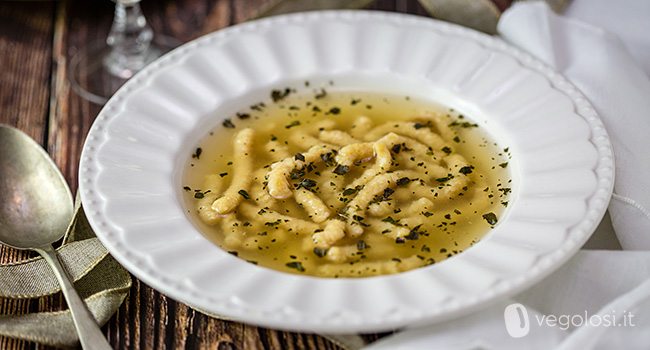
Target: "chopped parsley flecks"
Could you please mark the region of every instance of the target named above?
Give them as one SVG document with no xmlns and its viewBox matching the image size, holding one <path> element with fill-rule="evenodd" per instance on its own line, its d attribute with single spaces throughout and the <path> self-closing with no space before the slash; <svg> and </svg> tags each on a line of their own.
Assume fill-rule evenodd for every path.
<svg viewBox="0 0 650 350">
<path fill-rule="evenodd" d="M 453 110 L 428 109 L 404 95 L 391 97 L 330 89 L 326 81 L 311 84 L 307 81 L 269 91 L 264 100 L 221 120 L 221 126 L 210 133 L 211 137 L 193 150 L 187 171 L 199 175 L 208 167 L 212 178 L 184 180 L 186 197 L 196 207 L 188 212 L 207 220 L 220 220 L 215 235 L 231 232 L 243 238 L 233 254 L 251 263 L 307 275 L 317 275 L 327 270 L 331 277 L 359 277 L 383 273 L 379 262 L 393 265 L 391 269 L 401 270 L 433 264 L 457 254 L 480 241 L 481 233 L 495 226 L 509 202 L 514 185 L 508 177 L 512 156 L 509 148 L 500 147 L 486 136 L 477 123 Z M 252 149 L 244 153 L 253 155 L 249 181 L 239 182 L 242 161 L 233 157 L 233 147 L 222 146 L 245 128 L 252 128 L 255 132 Z M 385 145 L 388 149 L 380 167 L 378 154 L 371 153 L 366 149 L 340 154 L 341 149 L 352 142 L 375 142 L 393 132 L 402 139 Z M 238 193 L 233 215 L 218 217 L 212 215 L 210 201 L 234 190 Z M 279 189 L 279 184 L 292 193 L 278 197 L 266 196 Z M 438 134 L 440 143 L 427 141 L 431 133 Z M 372 181 L 377 175 L 391 179 L 386 182 Z M 466 158 L 458 163 L 453 159 L 457 153 Z M 210 195 L 202 187 L 220 191 Z M 477 228 L 477 234 L 468 228 L 470 224 Z M 274 164 L 284 160 L 287 166 Z M 371 122 L 362 121 L 361 116 L 367 117 Z M 431 114 L 417 115 L 421 110 Z M 326 134 L 329 130 L 342 132 Z"/>
</svg>

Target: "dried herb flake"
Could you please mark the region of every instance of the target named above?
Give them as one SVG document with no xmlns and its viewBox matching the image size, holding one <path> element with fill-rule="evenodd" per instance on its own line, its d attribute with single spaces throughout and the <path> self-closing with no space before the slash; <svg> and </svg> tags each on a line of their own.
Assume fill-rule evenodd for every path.
<svg viewBox="0 0 650 350">
<path fill-rule="evenodd" d="M 397 225 L 398 224 L 400 220 L 399 219 L 397 220 L 394 219 L 390 216 L 387 217 L 381 220 L 382 222 L 386 222 Z"/>
<path fill-rule="evenodd" d="M 315 247 L 313 250 L 314 254 L 321 258 L 325 256 L 327 253 L 328 249 L 318 248 L 320 247 Z"/>
<path fill-rule="evenodd" d="M 308 190 L 317 185 L 316 181 L 309 179 L 302 179 L 298 186 L 300 186 Z"/>
<path fill-rule="evenodd" d="M 195 152 L 192 156 L 192 158 L 200 159 L 200 157 L 202 153 L 202 148 L 198 147 L 200 148 L 197 148 Z"/>
<path fill-rule="evenodd" d="M 302 262 L 298 262 L 294 261 L 295 262 L 290 262 L 286 264 L 287 267 L 295 269 L 301 272 L 304 272 L 305 270 L 301 263 Z"/>
<path fill-rule="evenodd" d="M 288 129 L 292 127 L 299 126 L 301 124 L 300 121 L 296 121 L 298 120 L 294 121 L 293 121 L 289 124 L 284 127 L 287 129 Z"/>
<path fill-rule="evenodd" d="M 364 242 L 366 241 L 360 240 L 357 243 L 357 249 L 359 250 L 363 250 L 370 247 Z"/>
<path fill-rule="evenodd" d="M 396 185 L 399 186 L 404 186 L 409 184 L 411 180 L 407 177 L 402 177 L 404 178 L 401 178 L 396 181 Z"/>
<path fill-rule="evenodd" d="M 271 97 L 274 103 L 284 99 L 286 97 L 291 93 L 291 89 L 287 87 L 283 90 L 279 90 L 275 89 L 271 91 Z"/>
<path fill-rule="evenodd" d="M 344 175 L 348 172 L 349 168 L 349 166 L 341 165 L 337 165 L 337 166 L 333 171 L 335 174 L 340 175 Z"/>
<path fill-rule="evenodd" d="M 496 215 L 494 213 L 490 212 L 491 213 L 483 214 L 482 216 L 490 225 L 494 225 L 496 224 L 498 220 Z"/>
<path fill-rule="evenodd" d="M 460 169 L 459 172 L 466 175 L 472 173 L 472 171 L 474 168 L 473 166 L 469 165 L 470 166 L 465 166 Z"/>
<path fill-rule="evenodd" d="M 225 119 L 222 123 L 223 126 L 227 128 L 235 128 L 235 126 L 230 119 Z"/>
<path fill-rule="evenodd" d="M 317 99 L 321 99 L 324 98 L 327 94 L 326 90 L 323 88 L 321 88 L 319 92 L 314 96 L 316 100 Z"/>
<path fill-rule="evenodd" d="M 429 122 L 428 120 L 427 123 L 423 123 L 417 122 L 414 124 L 414 128 L 417 130 L 418 130 L 425 127 L 429 127 L 431 124 L 430 120 Z"/>
</svg>

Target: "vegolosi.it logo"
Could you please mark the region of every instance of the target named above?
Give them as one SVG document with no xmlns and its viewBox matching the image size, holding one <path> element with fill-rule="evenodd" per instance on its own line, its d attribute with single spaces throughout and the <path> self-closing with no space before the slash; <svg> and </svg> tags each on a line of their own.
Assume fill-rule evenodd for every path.
<svg viewBox="0 0 650 350">
<path fill-rule="evenodd" d="M 625 310 L 617 314 L 617 310 L 613 310 L 609 313 L 602 313 L 591 315 L 586 311 L 582 314 L 542 315 L 533 313 L 534 327 L 557 327 L 562 330 L 566 330 L 573 327 L 635 327 L 633 313 Z M 519 303 L 515 303 L 507 306 L 504 311 L 504 317 L 507 333 L 514 338 L 520 338 L 529 334 L 531 325 L 529 315 L 525 306 Z"/>
<path fill-rule="evenodd" d="M 511 337 L 516 338 L 520 338 L 525 336 L 529 333 L 530 329 L 530 322 L 526 308 L 521 304 L 515 303 L 507 306 L 504 311 L 504 318 L 507 332 Z"/>
</svg>

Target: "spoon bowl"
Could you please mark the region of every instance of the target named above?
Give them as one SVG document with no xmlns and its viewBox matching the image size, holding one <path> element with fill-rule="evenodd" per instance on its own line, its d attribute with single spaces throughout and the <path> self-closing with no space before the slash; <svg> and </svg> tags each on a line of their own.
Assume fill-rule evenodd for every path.
<svg viewBox="0 0 650 350">
<path fill-rule="evenodd" d="M 39 246 L 50 244 L 60 239 L 64 234 L 73 217 L 73 198 L 65 180 L 43 148 L 27 135 L 13 128 L 2 126 L 0 130 L 0 168 L 3 172 L 0 183 L 0 241 L 7 245 L 20 249 L 29 249 Z"/>
<path fill-rule="evenodd" d="M 59 260 L 52 243 L 62 238 L 73 217 L 73 199 L 66 181 L 54 163 L 42 147 L 23 132 L 11 127 L 0 125 L 0 171 L 4 174 L 0 179 L 0 243 L 19 249 L 30 249 L 40 253 L 53 269 L 72 315 L 82 347 L 86 349 L 111 349 L 93 316 L 75 290 L 70 278 Z"/>
</svg>

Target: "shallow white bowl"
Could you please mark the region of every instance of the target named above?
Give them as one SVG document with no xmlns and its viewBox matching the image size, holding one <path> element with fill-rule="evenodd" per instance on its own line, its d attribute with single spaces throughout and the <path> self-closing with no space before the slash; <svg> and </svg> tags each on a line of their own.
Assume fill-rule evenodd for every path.
<svg viewBox="0 0 650 350">
<path fill-rule="evenodd" d="M 611 147 L 605 129 L 591 106 L 572 84 L 545 65 L 494 37 L 422 17 L 366 11 L 337 11 L 293 14 L 246 23 L 215 32 L 176 49 L 131 79 L 105 106 L 92 127 L 83 150 L 80 168 L 80 191 L 88 219 L 100 239 L 116 259 L 141 280 L 169 296 L 210 313 L 252 324 L 297 331 L 350 333 L 384 331 L 411 324 L 434 322 L 472 312 L 527 288 L 559 267 L 587 240 L 603 216 L 612 190 L 614 171 Z M 455 108 L 480 123 L 512 153 L 513 193 L 507 214 L 489 235 L 469 250 L 434 265 L 395 275 L 358 279 L 327 279 L 285 274 L 246 263 L 211 244 L 193 225 L 182 204 L 182 169 L 198 139 L 237 111 L 268 96 L 270 89 L 301 84 L 306 80 L 316 84 L 334 79 L 337 87 L 396 93 L 428 99 Z"/>
</svg>

